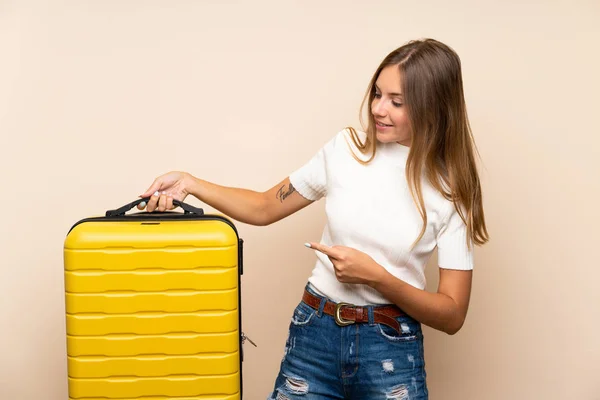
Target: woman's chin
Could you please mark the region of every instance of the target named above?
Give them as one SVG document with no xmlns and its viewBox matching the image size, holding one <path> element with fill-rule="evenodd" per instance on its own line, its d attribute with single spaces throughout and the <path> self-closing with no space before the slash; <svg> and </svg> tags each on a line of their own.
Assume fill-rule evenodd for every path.
<svg viewBox="0 0 600 400">
<path fill-rule="evenodd" d="M 386 133 L 377 132 L 376 134 L 376 138 L 379 142 L 383 143 L 387 143 L 394 142 L 398 141 L 398 138 L 393 135 Z"/>
</svg>

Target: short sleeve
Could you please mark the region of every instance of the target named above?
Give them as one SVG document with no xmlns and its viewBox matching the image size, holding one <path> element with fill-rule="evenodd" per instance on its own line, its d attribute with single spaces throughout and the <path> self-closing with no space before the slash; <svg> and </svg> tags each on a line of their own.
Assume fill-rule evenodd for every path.
<svg viewBox="0 0 600 400">
<path fill-rule="evenodd" d="M 462 270 L 472 270 L 474 266 L 473 253 L 473 245 L 470 250 L 467 245 L 467 227 L 456 210 L 453 205 L 452 208 L 441 228 L 437 236 L 438 256 L 438 264 L 440 268 Z"/>
<path fill-rule="evenodd" d="M 335 142 L 336 136 L 330 140 L 304 165 L 290 174 L 289 178 L 291 183 L 300 194 L 308 200 L 315 201 L 327 195 L 328 172 L 328 162 L 331 158 Z"/>
</svg>

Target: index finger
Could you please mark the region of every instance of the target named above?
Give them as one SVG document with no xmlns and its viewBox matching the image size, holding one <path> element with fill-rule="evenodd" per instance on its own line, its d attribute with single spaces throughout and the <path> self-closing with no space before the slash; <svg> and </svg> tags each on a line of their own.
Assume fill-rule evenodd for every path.
<svg viewBox="0 0 600 400">
<path fill-rule="evenodd" d="M 336 258 L 332 251 L 331 247 L 326 246 L 319 243 L 311 242 L 309 243 L 305 243 L 306 246 L 313 249 L 318 251 L 328 256 Z"/>
</svg>

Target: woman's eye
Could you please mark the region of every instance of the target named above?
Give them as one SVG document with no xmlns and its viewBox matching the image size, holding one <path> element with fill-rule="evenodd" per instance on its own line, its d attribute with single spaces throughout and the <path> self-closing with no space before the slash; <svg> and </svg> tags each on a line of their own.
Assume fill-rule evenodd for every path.
<svg viewBox="0 0 600 400">
<path fill-rule="evenodd" d="M 396 107 L 401 107 L 402 105 L 402 103 L 392 102 L 392 104 Z"/>
<path fill-rule="evenodd" d="M 379 93 L 375 93 L 374 96 L 376 98 L 381 98 L 381 94 Z"/>
</svg>

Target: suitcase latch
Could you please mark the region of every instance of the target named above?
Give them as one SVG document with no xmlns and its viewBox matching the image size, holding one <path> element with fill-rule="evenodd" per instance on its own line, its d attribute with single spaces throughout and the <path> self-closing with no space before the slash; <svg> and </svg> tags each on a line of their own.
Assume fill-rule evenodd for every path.
<svg viewBox="0 0 600 400">
<path fill-rule="evenodd" d="M 242 340 L 242 344 L 244 344 L 247 339 L 254 347 L 258 347 L 257 346 L 250 338 L 246 336 L 244 332 L 242 332 L 241 335 Z"/>
</svg>

